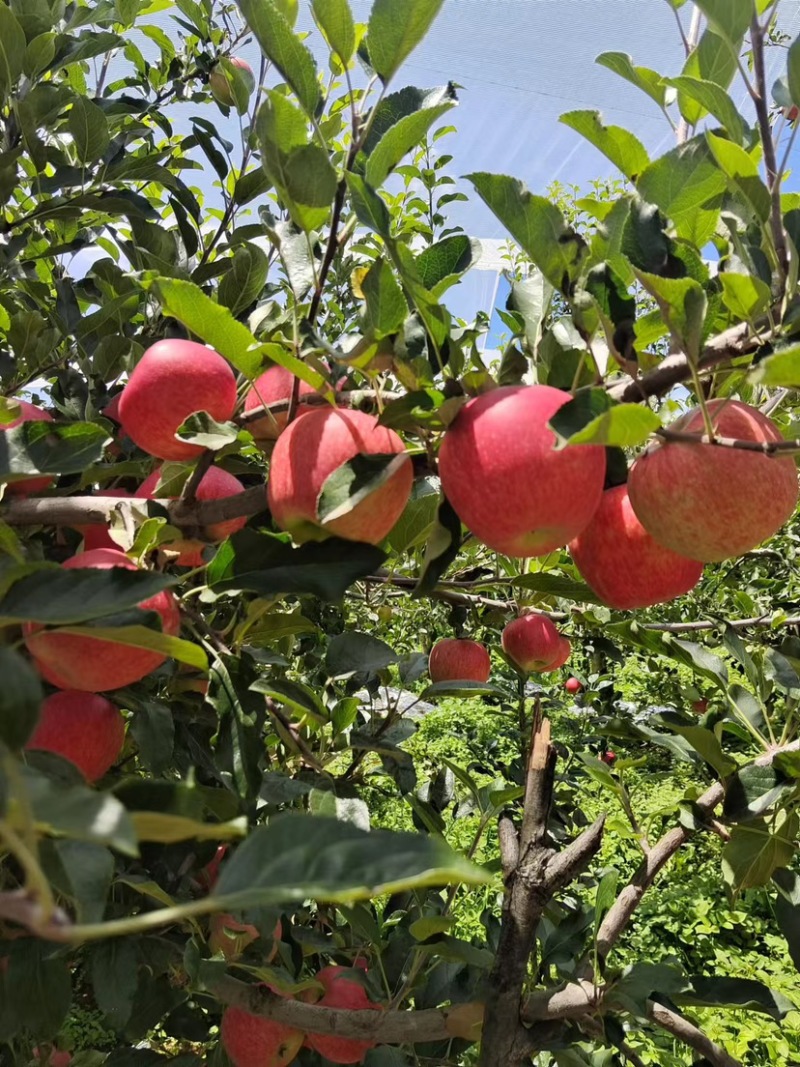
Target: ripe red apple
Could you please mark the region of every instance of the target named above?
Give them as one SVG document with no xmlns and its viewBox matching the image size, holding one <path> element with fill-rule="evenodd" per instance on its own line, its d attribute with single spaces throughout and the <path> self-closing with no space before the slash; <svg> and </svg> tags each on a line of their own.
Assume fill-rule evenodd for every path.
<svg viewBox="0 0 800 1067">
<path fill-rule="evenodd" d="M 600 756 L 601 761 L 609 765 L 613 765 L 616 761 L 617 757 L 613 750 L 608 750 Z"/>
<path fill-rule="evenodd" d="M 245 490 L 243 484 L 235 477 L 219 467 L 212 466 L 203 476 L 196 490 L 196 500 L 201 501 L 220 499 L 237 495 Z M 188 539 L 170 542 L 168 546 L 170 550 L 178 551 L 177 564 L 182 566 L 195 567 L 203 566 L 205 562 L 202 555 L 203 551 L 207 546 L 206 542 L 195 539 Z M 247 521 L 246 517 L 240 517 L 208 526 L 204 532 L 209 542 L 219 542 L 243 528 Z M 158 469 L 149 475 L 134 495 L 138 498 L 155 498 L 161 495 L 158 490 L 162 470 Z"/>
<path fill-rule="evenodd" d="M 628 485 L 631 506 L 640 522 L 656 541 L 684 557 L 705 562 L 715 562 L 742 555 L 773 535 L 794 513 L 798 495 L 798 474 L 792 456 L 773 457 L 760 453 L 706 444 L 670 441 L 657 443 L 641 455 L 632 468 Z M 778 441 L 784 439 L 773 422 L 753 407 L 736 400 L 716 399 L 707 404 L 717 433 L 722 437 L 761 442 Z M 695 408 L 671 425 L 674 430 L 703 436 L 704 430 L 701 410 Z"/>
<path fill-rule="evenodd" d="M 383 1010 L 382 1006 L 371 1001 L 362 985 L 350 978 L 346 977 L 347 968 L 332 965 L 324 968 L 316 975 L 316 980 L 323 985 L 324 995 L 316 1002 L 320 1006 L 353 1010 Z M 375 1047 L 376 1042 L 355 1040 L 334 1035 L 313 1034 L 309 1033 L 304 1041 L 307 1047 L 317 1052 L 332 1063 L 339 1064 L 356 1064 L 361 1063 L 368 1050 Z"/>
<path fill-rule="evenodd" d="M 97 523 L 84 526 L 75 527 L 83 536 L 83 552 L 97 549 L 109 549 L 120 552 L 120 546 L 110 537 L 108 524 L 103 523 Z M 130 498 L 134 495 L 125 489 L 108 489 L 102 488 L 94 495 L 121 498 Z"/>
<path fill-rule="evenodd" d="M 233 415 L 237 398 L 236 378 L 228 363 L 215 351 L 194 342 L 177 339 L 165 339 L 149 347 L 134 369 L 121 395 L 118 412 L 125 432 L 137 446 L 151 455 L 164 460 L 191 460 L 204 451 L 200 446 L 181 441 L 174 436 L 178 428 L 191 413 L 206 410 L 216 421 L 226 421 Z"/>
<path fill-rule="evenodd" d="M 251 924 L 240 923 L 229 913 L 218 913 L 211 916 L 210 925 L 209 947 L 214 954 L 220 952 L 228 961 L 238 958 L 248 945 L 259 939 L 261 935 L 257 927 Z M 265 963 L 270 963 L 277 953 L 277 944 L 281 936 L 281 924 L 278 920 L 273 932 L 271 946 L 264 958 Z"/>
<path fill-rule="evenodd" d="M 244 412 L 246 413 L 262 406 L 290 400 L 292 394 L 295 378 L 287 369 L 276 365 L 269 368 L 257 378 L 246 395 L 244 402 Z M 248 423 L 247 427 L 258 442 L 275 441 L 287 424 L 288 410 L 264 413 L 262 417 Z M 318 393 L 312 386 L 301 380 L 298 394 L 300 398 Z M 295 419 L 314 409 L 308 405 L 299 404 L 296 411 Z"/>
<path fill-rule="evenodd" d="M 159 667 L 166 658 L 163 654 L 98 638 L 48 631 L 39 623 L 25 623 L 23 627 L 24 640 L 36 668 L 43 678 L 58 688 L 97 692 L 119 688 L 136 682 Z M 117 566 L 136 571 L 136 565 L 120 550 L 98 549 L 76 555 L 61 565 L 66 569 L 106 569 Z M 163 632 L 174 637 L 180 631 L 180 609 L 172 593 L 165 590 L 139 603 L 138 608 L 157 612 L 161 618 Z"/>
<path fill-rule="evenodd" d="M 83 691 L 65 690 L 52 694 L 43 701 L 37 725 L 25 748 L 53 752 L 65 758 L 78 767 L 91 784 L 104 776 L 117 759 L 123 747 L 125 734 L 125 720 L 119 709 L 104 697 Z"/>
<path fill-rule="evenodd" d="M 221 1020 L 221 1037 L 223 1046 L 234 1067 L 286 1067 L 295 1059 L 303 1044 L 304 1034 L 282 1023 L 251 1014 L 237 1007 L 227 1007 Z"/>
<path fill-rule="evenodd" d="M 703 565 L 698 561 L 681 556 L 660 544 L 645 530 L 631 507 L 627 485 L 620 485 L 604 491 L 598 508 L 588 525 L 569 545 L 569 551 L 580 573 L 594 592 L 609 606 L 618 610 L 629 610 L 666 602 L 686 593 L 698 583 L 702 575 Z"/>
<path fill-rule="evenodd" d="M 700 715 L 705 714 L 708 708 L 708 699 L 702 698 L 691 703 L 691 707 L 694 712 Z"/>
<path fill-rule="evenodd" d="M 796 105 L 783 108 L 783 115 L 788 122 L 793 123 L 797 120 L 800 115 L 800 108 Z"/>
<path fill-rule="evenodd" d="M 221 865 L 225 858 L 229 850 L 228 844 L 222 844 L 217 849 L 211 860 L 200 870 L 197 880 L 201 887 L 210 892 L 214 888 L 219 877 Z"/>
<path fill-rule="evenodd" d="M 209 87 L 215 99 L 224 106 L 231 107 L 236 103 L 232 89 L 227 79 L 226 74 L 221 65 L 217 64 L 212 70 L 209 79 Z M 247 61 L 240 57 L 231 57 L 230 62 L 245 74 L 249 88 L 249 92 L 251 95 L 255 88 L 255 78 L 251 67 Z"/>
<path fill-rule="evenodd" d="M 601 498 L 605 472 L 605 452 L 600 446 L 581 446 L 554 451 L 555 436 L 548 426 L 549 419 L 571 398 L 568 393 L 544 385 L 500 387 L 467 402 L 445 433 L 438 459 L 443 491 L 464 524 L 487 546 L 506 555 L 524 557 L 545 554 L 573 539 L 587 525 Z"/>
<path fill-rule="evenodd" d="M 339 467 L 361 453 L 376 454 L 398 454 L 404 452 L 404 443 L 393 430 L 380 426 L 374 416 L 356 410 L 325 408 L 312 411 L 291 423 L 279 437 L 272 454 L 267 491 L 269 508 L 277 525 L 291 534 L 297 542 L 319 540 L 328 535 L 374 544 L 379 543 L 390 531 L 400 516 L 410 496 L 413 480 L 412 465 L 409 456 L 389 479 L 362 500 L 349 512 L 322 525 L 317 518 L 317 500 L 327 478 Z"/>
<path fill-rule="evenodd" d="M 489 680 L 491 665 L 489 654 L 484 645 L 474 640 L 462 639 L 444 639 L 437 642 L 432 648 L 429 659 L 429 672 L 433 682 L 469 680 L 483 683 Z"/>
<path fill-rule="evenodd" d="M 11 476 L 5 483 L 5 493 L 15 495 L 29 495 L 39 493 L 51 486 L 54 480 L 53 476 L 48 475 L 41 477 Z M 4 432 L 29 421 L 53 421 L 50 413 L 29 402 L 17 398 L 14 402 L 20 409 L 19 415 L 11 421 L 0 425 L 0 432 Z"/>
<path fill-rule="evenodd" d="M 543 673 L 556 670 L 566 662 L 571 652 L 570 641 L 564 636 L 560 635 L 554 624 L 547 616 L 535 614 L 527 614 L 506 625 L 501 636 L 502 647 L 507 656 L 521 671 Z"/>
<path fill-rule="evenodd" d="M 570 694 L 574 695 L 580 692 L 583 688 L 583 686 L 579 679 L 571 677 L 566 680 L 564 688 Z"/>
</svg>

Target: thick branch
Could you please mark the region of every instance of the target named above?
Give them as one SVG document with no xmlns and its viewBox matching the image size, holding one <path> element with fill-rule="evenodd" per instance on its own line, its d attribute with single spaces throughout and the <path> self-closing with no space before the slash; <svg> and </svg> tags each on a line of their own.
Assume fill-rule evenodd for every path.
<svg viewBox="0 0 800 1067">
<path fill-rule="evenodd" d="M 703 1056 L 714 1067 L 742 1067 L 741 1062 L 730 1055 L 725 1049 L 718 1045 L 687 1019 L 660 1004 L 652 1002 L 648 1004 L 648 1016 L 654 1023 Z"/>
<path fill-rule="evenodd" d="M 800 453 L 800 440 L 796 439 L 772 441 L 758 441 L 719 437 L 710 438 L 705 434 L 678 431 L 665 427 L 656 431 L 657 435 L 667 441 L 697 445 L 719 447 L 756 452 L 770 456 Z"/>
</svg>

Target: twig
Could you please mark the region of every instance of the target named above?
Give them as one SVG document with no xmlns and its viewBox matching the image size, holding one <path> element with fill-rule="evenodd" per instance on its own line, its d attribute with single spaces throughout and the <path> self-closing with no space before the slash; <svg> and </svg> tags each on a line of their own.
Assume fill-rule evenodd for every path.
<svg viewBox="0 0 800 1067">
<path fill-rule="evenodd" d="M 648 1002 L 648 1017 L 657 1025 L 705 1057 L 713 1067 L 742 1067 L 741 1062 L 730 1055 L 725 1049 L 718 1045 L 687 1019 L 661 1004 Z"/>
<path fill-rule="evenodd" d="M 190 476 L 184 486 L 180 499 L 188 506 L 196 502 L 196 494 L 201 482 L 213 464 L 214 458 L 214 452 L 210 450 L 206 450 L 199 458 Z"/>
</svg>

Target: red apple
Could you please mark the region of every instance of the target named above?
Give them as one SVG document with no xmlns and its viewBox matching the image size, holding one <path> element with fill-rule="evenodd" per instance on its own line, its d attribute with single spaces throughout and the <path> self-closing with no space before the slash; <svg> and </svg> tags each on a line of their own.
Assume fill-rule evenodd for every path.
<svg viewBox="0 0 800 1067">
<path fill-rule="evenodd" d="M 566 680 L 564 688 L 570 694 L 574 695 L 580 692 L 583 688 L 583 686 L 579 679 L 571 677 Z"/>
<path fill-rule="evenodd" d="M 569 545 L 570 554 L 584 579 L 605 604 L 618 610 L 631 610 L 669 601 L 690 591 L 701 580 L 703 563 L 679 555 L 660 544 L 646 531 L 636 516 L 631 505 L 627 485 L 620 485 L 604 491 L 599 506 L 588 525 Z"/>
<path fill-rule="evenodd" d="M 118 758 L 124 744 L 125 720 L 118 708 L 102 696 L 81 691 L 64 690 L 47 697 L 42 704 L 37 725 L 25 748 L 53 752 L 65 758 L 77 766 L 89 782 L 94 782 L 104 776 Z"/>
<path fill-rule="evenodd" d="M 566 662 L 571 652 L 570 640 L 560 634 L 553 623 L 547 616 L 535 614 L 527 614 L 506 625 L 500 638 L 503 650 L 511 661 L 522 671 L 526 673 L 536 672 L 543 673 L 556 670 Z"/>
<path fill-rule="evenodd" d="M 700 715 L 705 714 L 708 708 L 708 700 L 704 698 L 692 702 L 691 707 L 694 712 Z"/>
<path fill-rule="evenodd" d="M 212 69 L 209 79 L 209 87 L 215 99 L 221 104 L 228 107 L 233 107 L 236 103 L 233 92 L 222 66 L 218 64 Z M 230 61 L 235 67 L 244 72 L 249 89 L 251 95 L 255 88 L 255 78 L 251 67 L 248 62 L 240 57 L 231 57 Z"/>
<path fill-rule="evenodd" d="M 322 985 L 325 993 L 317 1003 L 320 1006 L 351 1010 L 382 1010 L 382 1006 L 370 1001 L 363 986 L 351 978 L 346 977 L 347 969 L 339 966 L 326 966 L 315 977 Z M 368 1051 L 377 1044 L 372 1041 L 357 1040 L 331 1035 L 316 1034 L 308 1033 L 305 1042 L 307 1047 L 317 1052 L 332 1063 L 339 1064 L 357 1064 L 361 1062 Z"/>
<path fill-rule="evenodd" d="M 464 524 L 487 546 L 506 555 L 524 557 L 545 554 L 573 539 L 589 522 L 601 498 L 606 465 L 604 449 L 598 446 L 580 446 L 554 451 L 555 436 L 548 426 L 549 419 L 572 397 L 567 393 L 544 385 L 501 387 L 467 402 L 445 434 L 439 454 L 439 469 L 443 491 Z"/>
<path fill-rule="evenodd" d="M 36 668 L 43 678 L 58 688 L 97 692 L 119 688 L 136 682 L 159 667 L 167 659 L 163 654 L 98 638 L 48 631 L 39 623 L 25 623 L 23 627 L 24 640 Z M 137 570 L 135 565 L 121 550 L 97 549 L 74 556 L 61 565 L 66 569 L 123 567 L 130 570 Z M 172 593 L 165 590 L 139 603 L 138 608 L 157 612 L 161 618 L 163 632 L 174 637 L 180 631 L 180 609 Z"/>
<path fill-rule="evenodd" d="M 196 500 L 201 501 L 221 499 L 237 495 L 244 491 L 244 486 L 238 479 L 219 467 L 212 466 L 203 476 L 196 490 Z M 201 553 L 207 546 L 206 542 L 195 539 L 172 541 L 166 547 L 179 553 L 176 561 L 180 566 L 195 567 L 203 566 L 205 562 Z M 205 531 L 208 542 L 219 542 L 243 528 L 247 521 L 245 516 L 210 525 Z M 138 498 L 155 498 L 161 495 L 158 490 L 162 470 L 157 469 L 144 481 L 134 495 Z"/>
<path fill-rule="evenodd" d="M 437 642 L 432 648 L 429 659 L 429 672 L 433 682 L 469 680 L 483 683 L 489 680 L 491 665 L 489 654 L 484 645 L 474 640 L 462 639 L 444 639 Z"/>
<path fill-rule="evenodd" d="M 782 108 L 783 114 L 786 120 L 790 123 L 794 123 L 800 115 L 800 108 L 796 105 Z"/>
<path fill-rule="evenodd" d="M 191 413 L 204 410 L 218 421 L 226 421 L 233 415 L 237 399 L 236 378 L 228 363 L 215 351 L 194 342 L 177 339 L 164 339 L 148 348 L 134 369 L 121 395 L 119 413 L 125 432 L 137 446 L 151 455 L 164 460 L 192 460 L 204 450 L 199 446 L 175 438 L 176 431 Z"/>
<path fill-rule="evenodd" d="M 613 765 L 616 761 L 617 757 L 615 753 L 611 750 L 608 750 L 600 756 L 601 761 L 609 765 Z"/>
<path fill-rule="evenodd" d="M 244 413 L 249 412 L 264 405 L 290 400 L 295 379 L 291 372 L 280 366 L 272 366 L 258 377 L 244 398 Z M 273 414 L 265 412 L 263 416 L 247 424 L 247 427 L 258 442 L 275 441 L 287 424 L 288 409 Z M 298 396 L 319 395 L 312 385 L 300 380 Z M 308 405 L 299 404 L 295 413 L 296 418 L 314 409 Z"/>
<path fill-rule="evenodd" d="M 39 493 L 51 486 L 54 480 L 53 476 L 33 477 L 27 477 L 23 475 L 14 475 L 7 480 L 5 486 L 5 493 L 15 495 L 27 495 Z M 0 432 L 4 432 L 29 421 L 53 421 L 50 413 L 29 402 L 17 398 L 14 402 L 20 409 L 19 415 L 11 421 L 0 425 Z"/>
<path fill-rule="evenodd" d="M 374 544 L 378 543 L 391 531 L 409 499 L 413 481 L 412 465 L 409 456 L 384 483 L 358 503 L 351 511 L 322 525 L 318 520 L 317 501 L 326 479 L 339 467 L 360 454 L 398 454 L 404 452 L 404 443 L 393 430 L 380 426 L 374 416 L 356 410 L 324 408 L 315 410 L 292 422 L 279 437 L 272 454 L 267 490 L 269 508 L 277 525 L 291 534 L 297 542 L 321 539 L 327 535 Z"/>
<path fill-rule="evenodd" d="M 213 857 L 199 872 L 197 880 L 201 887 L 210 892 L 214 888 L 219 877 L 221 865 L 225 858 L 229 850 L 228 844 L 222 844 L 217 849 Z"/>
<path fill-rule="evenodd" d="M 657 542 L 687 558 L 713 563 L 742 555 L 773 535 L 794 513 L 798 495 L 798 477 L 794 459 L 707 444 L 670 441 L 656 443 L 640 456 L 632 468 L 628 485 L 631 506 L 640 522 Z M 722 437 L 761 442 L 778 441 L 784 439 L 773 422 L 753 407 L 735 400 L 715 399 L 708 404 L 716 432 Z M 698 441 L 704 432 L 701 410 L 695 408 L 672 424 L 672 429 L 697 435 Z"/>
<path fill-rule="evenodd" d="M 251 1014 L 237 1007 L 227 1007 L 224 1012 L 221 1023 L 221 1038 L 223 1046 L 234 1067 L 285 1067 L 295 1059 L 303 1044 L 304 1034 L 282 1023 Z"/>
</svg>

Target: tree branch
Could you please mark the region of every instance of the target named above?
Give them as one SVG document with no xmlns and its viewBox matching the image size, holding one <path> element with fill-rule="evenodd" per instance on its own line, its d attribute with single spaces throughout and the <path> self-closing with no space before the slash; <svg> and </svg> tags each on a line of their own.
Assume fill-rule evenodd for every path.
<svg viewBox="0 0 800 1067">
<path fill-rule="evenodd" d="M 650 1002 L 648 1006 L 648 1016 L 656 1025 L 665 1030 L 682 1042 L 704 1056 L 713 1067 L 742 1067 L 741 1062 L 730 1055 L 725 1049 L 718 1045 L 687 1019 L 658 1003 Z"/>
</svg>

